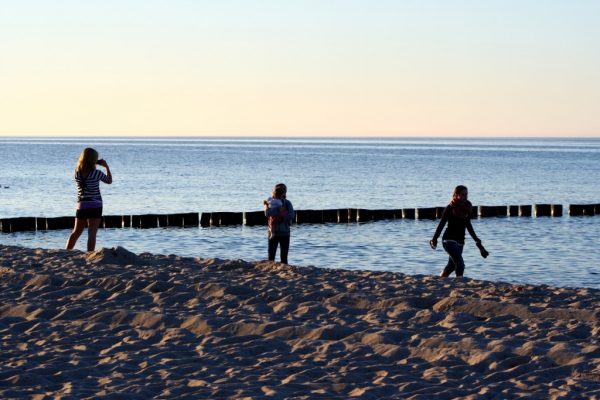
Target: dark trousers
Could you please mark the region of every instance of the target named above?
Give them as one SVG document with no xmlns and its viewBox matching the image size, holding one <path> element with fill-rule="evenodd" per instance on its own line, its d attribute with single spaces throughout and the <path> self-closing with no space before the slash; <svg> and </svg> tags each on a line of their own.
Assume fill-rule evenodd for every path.
<svg viewBox="0 0 600 400">
<path fill-rule="evenodd" d="M 290 236 L 274 236 L 268 240 L 268 250 L 269 260 L 274 262 L 276 254 L 278 245 L 281 245 L 280 256 L 281 262 L 287 264 L 288 262 L 288 254 L 290 243 Z"/>
<path fill-rule="evenodd" d="M 446 277 L 450 275 L 452 272 L 456 272 L 456 276 L 463 276 L 465 266 L 464 261 L 462 255 L 463 250 L 463 246 L 456 242 L 452 241 L 443 242 L 443 249 L 448 253 L 449 259 L 447 265 L 442 272 L 442 276 Z"/>
</svg>

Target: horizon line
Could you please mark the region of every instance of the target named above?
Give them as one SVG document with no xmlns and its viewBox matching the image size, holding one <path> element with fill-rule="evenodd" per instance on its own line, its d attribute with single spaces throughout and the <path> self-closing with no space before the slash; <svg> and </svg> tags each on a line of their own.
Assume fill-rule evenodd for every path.
<svg viewBox="0 0 600 400">
<path fill-rule="evenodd" d="M 149 134 L 145 135 L 139 134 L 69 134 L 4 134 L 0 133 L 0 139 L 58 139 L 67 139 L 71 138 L 76 139 L 86 138 L 103 139 L 149 139 L 153 138 L 160 139 L 258 139 L 375 139 L 379 140 L 384 139 L 388 139 L 392 140 L 397 139 L 600 139 L 600 134 L 596 135 L 525 135 L 471 135 L 467 134 L 463 135 L 325 135 L 313 135 L 309 134 L 305 135 L 229 135 L 207 134 L 190 135 L 186 134 Z"/>
</svg>

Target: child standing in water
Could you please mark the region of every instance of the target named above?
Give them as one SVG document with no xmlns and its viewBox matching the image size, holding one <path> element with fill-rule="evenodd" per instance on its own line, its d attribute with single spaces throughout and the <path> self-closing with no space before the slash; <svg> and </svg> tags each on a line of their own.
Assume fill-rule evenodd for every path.
<svg viewBox="0 0 600 400">
<path fill-rule="evenodd" d="M 277 210 L 283 206 L 283 202 L 282 199 L 275 197 L 278 195 L 275 188 L 274 188 L 271 196 L 262 202 L 268 209 L 273 210 Z M 278 217 L 279 212 L 274 213 L 274 214 L 267 217 L 267 221 L 269 230 L 269 237 L 271 237 L 274 227 L 274 225 Z"/>
<path fill-rule="evenodd" d="M 467 230 L 479 249 L 482 257 L 486 258 L 489 254 L 482 245 L 474 230 L 470 220 L 472 210 L 472 206 L 468 198 L 468 190 L 466 186 L 460 185 L 455 188 L 451 202 L 445 209 L 433 237 L 430 242 L 430 246 L 434 249 L 437 247 L 437 240 L 447 222 L 449 224 L 442 237 L 443 248 L 448 253 L 449 257 L 448 263 L 440 275 L 445 278 L 455 271 L 457 277 L 462 277 L 464 272 L 465 265 L 462 255 L 464 244 L 465 234 L 465 230 Z"/>
<path fill-rule="evenodd" d="M 290 243 L 291 223 L 294 218 L 294 211 L 292 203 L 287 198 L 287 188 L 285 184 L 281 183 L 274 186 L 271 200 L 264 200 L 265 210 L 265 214 L 268 220 L 269 231 L 268 240 L 268 256 L 270 261 L 274 261 L 278 246 L 281 246 L 280 255 L 280 259 L 282 263 L 288 264 L 288 254 Z"/>
</svg>

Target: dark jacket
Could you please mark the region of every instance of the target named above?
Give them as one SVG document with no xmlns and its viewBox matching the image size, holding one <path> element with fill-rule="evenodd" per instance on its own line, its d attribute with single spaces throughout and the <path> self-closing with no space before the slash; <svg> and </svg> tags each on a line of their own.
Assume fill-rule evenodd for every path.
<svg viewBox="0 0 600 400">
<path fill-rule="evenodd" d="M 442 237 L 442 240 L 452 240 L 464 245 L 465 235 L 465 229 L 467 230 L 475 242 L 480 242 L 474 231 L 469 217 L 460 217 L 455 214 L 451 205 L 448 205 L 445 209 L 434 235 L 434 240 L 438 238 L 445 224 L 448 223 L 448 226 Z"/>
</svg>

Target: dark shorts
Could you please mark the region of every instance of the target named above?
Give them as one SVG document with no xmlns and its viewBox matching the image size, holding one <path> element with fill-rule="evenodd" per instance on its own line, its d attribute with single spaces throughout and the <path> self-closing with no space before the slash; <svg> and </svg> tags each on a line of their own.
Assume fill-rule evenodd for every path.
<svg viewBox="0 0 600 400">
<path fill-rule="evenodd" d="M 103 208 L 101 206 L 100 208 L 82 209 L 80 209 L 76 210 L 76 218 L 79 219 L 102 218 L 102 212 Z"/>
</svg>

